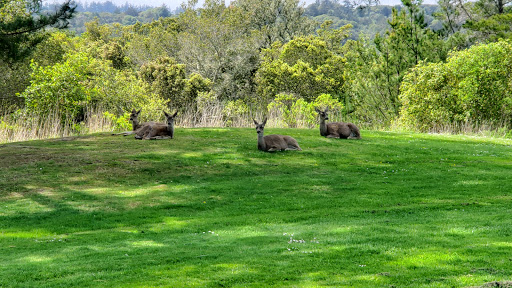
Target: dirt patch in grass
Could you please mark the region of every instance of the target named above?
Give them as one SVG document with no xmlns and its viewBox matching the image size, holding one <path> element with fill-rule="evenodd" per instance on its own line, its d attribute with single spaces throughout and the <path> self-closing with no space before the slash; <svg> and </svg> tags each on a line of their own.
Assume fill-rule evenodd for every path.
<svg viewBox="0 0 512 288">
<path fill-rule="evenodd" d="M 481 288 L 496 287 L 500 287 L 507 288 L 512 287 L 512 281 L 492 281 L 494 282 L 489 282 L 479 286 L 472 286 L 467 288 Z"/>
</svg>

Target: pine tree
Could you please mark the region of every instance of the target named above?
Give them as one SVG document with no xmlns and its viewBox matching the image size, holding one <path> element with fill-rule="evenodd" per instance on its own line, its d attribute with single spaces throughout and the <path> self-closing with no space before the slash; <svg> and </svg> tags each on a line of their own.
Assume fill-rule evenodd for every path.
<svg viewBox="0 0 512 288">
<path fill-rule="evenodd" d="M 49 27 L 60 29 L 66 28 L 69 24 L 68 20 L 73 17 L 76 7 L 72 5 L 71 0 L 66 0 L 55 12 L 51 13 L 42 12 L 42 0 L 0 0 L 0 58 L 9 61 L 15 61 L 23 58 L 30 54 L 36 44 L 45 39 L 45 34 L 40 32 Z"/>
</svg>

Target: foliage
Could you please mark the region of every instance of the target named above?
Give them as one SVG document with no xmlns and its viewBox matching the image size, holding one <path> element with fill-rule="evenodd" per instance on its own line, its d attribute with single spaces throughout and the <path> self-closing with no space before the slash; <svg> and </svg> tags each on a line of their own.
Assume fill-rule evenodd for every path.
<svg viewBox="0 0 512 288">
<path fill-rule="evenodd" d="M 111 61 L 113 68 L 121 70 L 122 69 L 128 67 L 129 63 L 129 59 L 126 56 L 126 54 L 124 48 L 117 42 L 113 41 L 108 43 L 103 46 L 103 50 L 102 57 L 107 60 Z"/>
<path fill-rule="evenodd" d="M 328 20 L 333 22 L 333 28 L 338 28 L 349 24 L 354 27 L 350 30 L 354 33 L 348 37 L 353 40 L 357 40 L 363 35 L 372 39 L 377 34 L 383 35 L 388 28 L 388 20 L 392 13 L 393 8 L 399 10 L 404 8 L 400 5 L 373 5 L 354 5 L 354 2 L 360 2 L 362 1 L 345 1 L 323 0 L 318 0 L 306 7 L 306 14 L 318 22 L 322 23 Z M 433 17 L 439 7 L 436 5 L 421 5 L 421 8 L 425 10 L 425 21 L 429 28 L 433 30 L 438 30 L 439 21 Z M 363 1 L 362 2 L 377 2 L 379 1 Z"/>
<path fill-rule="evenodd" d="M 241 99 L 233 100 L 227 102 L 222 111 L 222 114 L 226 127 L 230 127 L 234 126 L 238 121 L 239 123 L 241 119 L 246 118 L 250 110 L 247 104 Z"/>
<path fill-rule="evenodd" d="M 326 41 L 322 40 L 321 36 L 308 36 L 306 37 L 299 37 L 285 44 L 278 43 L 274 43 L 271 48 L 263 50 L 263 61 L 256 75 L 257 88 L 258 94 L 262 96 L 262 103 L 267 103 L 277 95 L 281 93 L 292 93 L 298 97 L 307 101 L 311 101 L 321 94 L 326 93 L 339 96 L 342 92 L 344 82 L 345 58 L 341 55 L 334 53 L 338 50 L 330 50 Z M 339 28 L 344 31 L 347 28 Z"/>
<path fill-rule="evenodd" d="M 240 9 L 248 19 L 247 29 L 259 31 L 262 35 L 263 42 L 261 48 L 266 48 L 270 47 L 272 43 L 277 42 L 285 43 L 297 37 L 307 35 L 314 32 L 315 23 L 305 16 L 305 8 L 301 5 L 299 0 L 238 0 L 232 1 L 232 5 Z"/>
<path fill-rule="evenodd" d="M 26 107 L 29 112 L 49 113 L 49 111 L 58 111 L 62 116 L 63 121 L 67 118 L 74 118 L 79 117 L 87 103 L 96 97 L 97 90 L 88 90 L 84 84 L 88 78 L 87 74 L 91 73 L 90 60 L 85 54 L 77 54 L 67 58 L 65 62 L 48 67 L 38 66 L 36 62 L 32 63 L 33 72 L 31 76 L 31 84 L 21 95 L 25 100 Z"/>
<path fill-rule="evenodd" d="M 347 82 L 345 96 L 352 104 L 354 115 L 359 120 L 375 126 L 388 126 L 398 116 L 401 104 L 399 100 L 400 88 L 403 78 L 409 70 L 421 61 L 435 62 L 442 61 L 446 58 L 447 50 L 442 40 L 430 29 L 426 25 L 424 12 L 421 8 L 421 1 L 415 1 L 403 0 L 404 10 L 392 9 L 391 18 L 389 22 L 389 28 L 384 35 L 376 35 L 372 46 L 365 37 L 358 41 L 347 42 L 346 49 L 347 64 L 346 73 Z"/>
<path fill-rule="evenodd" d="M 51 66 L 39 66 L 36 62 L 32 64 L 33 70 L 31 84 L 20 96 L 24 98 L 27 111 L 35 114 L 58 113 L 64 123 L 66 119 L 82 119 L 88 106 L 99 107 L 116 114 L 120 114 L 135 107 L 144 107 L 146 116 L 156 116 L 160 117 L 161 111 L 165 106 L 165 101 L 146 91 L 144 85 L 133 76 L 121 73 L 104 63 L 89 57 L 84 53 L 75 53 L 65 55 L 65 61 Z"/>
<path fill-rule="evenodd" d="M 473 31 L 474 33 L 473 37 L 476 39 L 494 42 L 498 41 L 500 39 L 512 39 L 512 33 L 510 28 L 512 24 L 512 12 L 509 13 L 493 15 L 493 16 L 476 21 L 469 21 L 465 23 L 464 27 Z"/>
<path fill-rule="evenodd" d="M 512 103 L 512 84 L 507 76 L 512 74 L 512 46 L 510 41 L 500 41 L 495 43 L 474 46 L 467 50 L 452 53 L 447 63 L 421 63 L 405 77 L 402 88 L 401 100 L 403 104 L 400 119 L 405 125 L 425 131 L 441 126 L 467 122 L 474 124 L 490 124 L 496 126 L 504 125 L 511 129 Z"/>
<path fill-rule="evenodd" d="M 212 89 L 219 100 L 244 99 L 250 99 L 252 95 L 254 86 L 254 73 L 257 69 L 259 62 L 259 49 L 262 35 L 258 32 L 247 31 L 248 23 L 248 17 L 236 6 L 225 7 L 224 1 L 205 1 L 205 8 L 194 10 L 188 7 L 178 18 L 178 24 L 181 30 L 178 35 L 180 49 L 177 53 L 176 58 L 179 63 L 184 63 L 190 73 L 195 73 L 211 80 L 213 84 Z"/>
<path fill-rule="evenodd" d="M 36 44 L 44 40 L 47 35 L 39 32 L 48 27 L 52 27 L 61 29 L 67 27 L 68 21 L 73 15 L 75 9 L 72 5 L 70 0 L 68 0 L 59 7 L 58 10 L 51 14 L 41 12 L 41 6 L 42 0 L 2 0 L 0 4 L 0 57 L 4 58 L 3 60 L 15 61 L 23 58 L 29 55 L 32 51 Z"/>
<path fill-rule="evenodd" d="M 512 11 L 510 7 L 511 0 L 488 0 L 466 1 L 468 0 L 456 1 L 443 0 L 438 2 L 441 9 L 437 16 L 439 20 L 443 22 L 444 28 L 444 35 L 449 38 L 446 40 L 454 47 L 458 49 L 464 49 L 478 43 L 484 43 L 490 41 L 497 41 L 501 38 L 510 38 L 509 28 L 510 24 L 510 14 Z"/>
<path fill-rule="evenodd" d="M 128 131 L 132 130 L 132 124 L 129 120 L 130 116 L 130 112 L 125 112 L 125 113 L 121 115 L 117 115 L 107 111 L 103 113 L 103 117 L 109 120 L 111 121 L 109 122 L 114 123 L 114 125 L 113 130 L 118 131 Z"/>
<path fill-rule="evenodd" d="M 285 123 L 289 127 L 294 128 L 299 126 L 304 127 L 314 127 L 317 123 L 317 113 L 314 108 L 324 109 L 327 108 L 333 113 L 341 112 L 343 108 L 343 104 L 328 94 L 322 94 L 312 101 L 308 102 L 302 98 L 297 98 L 296 96 L 289 94 L 278 94 L 272 102 L 267 107 L 270 115 L 279 115 L 279 119 Z"/>
<path fill-rule="evenodd" d="M 196 102 L 198 94 L 202 92 L 209 92 L 211 85 L 211 81 L 202 77 L 198 74 L 192 74 L 187 80 L 185 65 L 176 63 L 174 59 L 166 57 L 164 58 L 159 58 L 155 61 L 141 66 L 139 73 L 139 77 L 151 86 L 153 90 L 164 99 L 169 100 L 172 107 L 181 111 L 191 104 Z"/>
</svg>

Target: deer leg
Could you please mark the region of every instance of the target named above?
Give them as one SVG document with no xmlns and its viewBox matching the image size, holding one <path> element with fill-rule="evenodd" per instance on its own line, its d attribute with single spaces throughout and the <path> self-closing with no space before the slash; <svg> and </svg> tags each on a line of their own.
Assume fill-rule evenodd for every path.
<svg viewBox="0 0 512 288">
<path fill-rule="evenodd" d="M 156 136 L 148 138 L 150 140 L 157 140 L 168 139 L 172 139 L 172 137 L 168 136 Z"/>
</svg>

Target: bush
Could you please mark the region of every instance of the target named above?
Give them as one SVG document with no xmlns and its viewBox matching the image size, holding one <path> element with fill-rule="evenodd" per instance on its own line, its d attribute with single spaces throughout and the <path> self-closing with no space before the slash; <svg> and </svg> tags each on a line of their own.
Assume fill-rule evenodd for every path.
<svg viewBox="0 0 512 288">
<path fill-rule="evenodd" d="M 446 63 L 418 64 L 404 79 L 401 88 L 400 100 L 402 104 L 399 122 L 406 127 L 426 131 L 444 126 L 460 126 L 465 123 L 478 126 L 484 124 L 494 126 L 506 125 L 510 129 L 512 112 L 512 83 L 509 78 L 512 73 L 512 46 L 510 41 L 500 41 L 500 42 L 483 45 L 476 45 L 466 50 L 452 53 Z"/>
<path fill-rule="evenodd" d="M 55 113 L 61 120 L 61 124 L 83 121 L 86 110 L 101 108 L 115 115 L 122 115 L 127 111 L 135 108 L 144 110 L 142 120 L 148 118 L 153 120 L 160 119 L 167 103 L 156 94 L 148 92 L 148 87 L 133 75 L 119 71 L 111 67 L 107 63 L 88 57 L 85 53 L 66 54 L 63 62 L 51 66 L 41 67 L 36 63 L 32 63 L 31 85 L 20 95 L 25 101 L 26 113 L 46 117 L 50 113 Z"/>
<path fill-rule="evenodd" d="M 223 118 L 224 122 L 227 127 L 239 126 L 247 116 L 248 112 L 249 112 L 249 108 L 243 100 L 239 99 L 234 101 L 228 101 L 224 107 L 222 111 Z"/>
<path fill-rule="evenodd" d="M 273 118 L 279 118 L 289 127 L 314 127 L 317 123 L 317 113 L 314 108 L 326 109 L 328 106 L 330 111 L 335 112 L 340 112 L 343 108 L 343 104 L 336 99 L 332 98 L 331 94 L 322 94 L 315 98 L 312 102 L 308 102 L 303 99 L 290 94 L 279 94 L 267 107 L 269 114 L 276 116 Z"/>
</svg>

